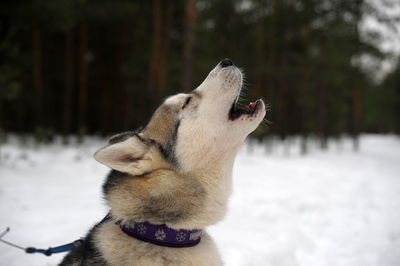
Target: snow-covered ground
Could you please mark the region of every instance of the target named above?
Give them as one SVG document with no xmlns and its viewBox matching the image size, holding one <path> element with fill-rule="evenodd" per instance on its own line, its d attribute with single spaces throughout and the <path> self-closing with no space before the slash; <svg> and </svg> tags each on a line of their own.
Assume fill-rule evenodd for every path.
<svg viewBox="0 0 400 266">
<path fill-rule="evenodd" d="M 364 135 L 361 139 L 361 148 L 359 152 L 353 152 L 348 138 L 339 143 L 330 143 L 328 152 L 311 149 L 310 153 L 304 156 L 299 155 L 295 141 L 289 145 L 277 142 L 267 149 L 265 145 L 252 143 L 245 146 L 238 156 L 234 170 L 234 191 L 226 219 L 208 230 L 214 236 L 227 266 L 247 265 L 287 266 L 291 265 L 312 266 L 370 266 L 400 266 L 400 138 L 395 136 Z M 9 225 L 12 231 L 3 238 L 21 245 L 45 248 L 70 242 L 84 235 L 87 230 L 107 212 L 100 191 L 107 168 L 92 160 L 92 153 L 105 144 L 105 140 L 93 138 L 87 139 L 81 144 L 62 145 L 59 140 L 50 145 L 37 145 L 30 141 L 23 145 L 13 137 L 8 143 L 0 146 L 0 232 Z M 0 243 L 0 265 L 55 265 L 64 256 L 59 254 L 48 257 L 39 254 L 31 255 Z"/>
</svg>

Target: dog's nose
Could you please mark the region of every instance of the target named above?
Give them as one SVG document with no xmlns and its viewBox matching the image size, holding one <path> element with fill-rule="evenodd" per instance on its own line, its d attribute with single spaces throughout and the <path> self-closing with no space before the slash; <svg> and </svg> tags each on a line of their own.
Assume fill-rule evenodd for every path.
<svg viewBox="0 0 400 266">
<path fill-rule="evenodd" d="M 223 59 L 220 63 L 221 68 L 228 67 L 228 66 L 232 66 L 233 64 L 231 60 L 227 58 Z"/>
</svg>

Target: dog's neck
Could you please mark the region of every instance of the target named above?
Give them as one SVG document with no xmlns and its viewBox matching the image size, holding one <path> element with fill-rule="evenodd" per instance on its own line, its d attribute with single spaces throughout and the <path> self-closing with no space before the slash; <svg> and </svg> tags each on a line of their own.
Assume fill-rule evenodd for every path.
<svg viewBox="0 0 400 266">
<path fill-rule="evenodd" d="M 231 191 L 231 180 L 233 161 L 229 164 L 225 164 L 224 167 L 215 166 L 206 170 L 182 174 L 177 174 L 176 172 L 168 170 L 157 170 L 143 176 L 135 177 L 126 175 L 122 178 L 115 177 L 115 173 L 111 172 L 107 182 L 116 182 L 123 183 L 118 186 L 114 186 L 118 191 L 111 190 L 107 193 L 106 198 L 111 208 L 111 212 L 112 216 L 115 221 L 121 220 L 141 222 L 148 222 L 154 224 L 164 224 L 170 228 L 191 230 L 194 229 L 202 229 L 209 225 L 214 224 L 223 218 L 226 212 L 228 198 Z"/>
</svg>

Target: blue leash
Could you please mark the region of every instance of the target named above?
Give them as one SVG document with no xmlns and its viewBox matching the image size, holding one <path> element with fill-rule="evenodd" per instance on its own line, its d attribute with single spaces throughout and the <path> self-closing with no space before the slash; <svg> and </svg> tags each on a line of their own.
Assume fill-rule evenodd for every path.
<svg viewBox="0 0 400 266">
<path fill-rule="evenodd" d="M 60 253 L 72 250 L 73 248 L 81 245 L 83 241 L 82 239 L 77 240 L 71 243 L 55 247 L 54 248 L 50 247 L 47 249 L 39 249 L 34 247 L 30 247 L 24 248 L 13 243 L 6 241 L 2 239 L 10 230 L 9 226 L 7 228 L 4 232 L 0 234 L 0 241 L 6 244 L 19 249 L 24 250 L 27 254 L 40 253 L 49 256 L 55 253 Z"/>
<path fill-rule="evenodd" d="M 79 239 L 71 243 L 59 246 L 53 248 L 49 247 L 48 249 L 39 249 L 32 247 L 27 247 L 25 250 L 25 252 L 30 254 L 35 253 L 39 253 L 49 256 L 55 253 L 60 253 L 72 250 L 75 247 L 79 246 L 84 241 Z"/>
</svg>

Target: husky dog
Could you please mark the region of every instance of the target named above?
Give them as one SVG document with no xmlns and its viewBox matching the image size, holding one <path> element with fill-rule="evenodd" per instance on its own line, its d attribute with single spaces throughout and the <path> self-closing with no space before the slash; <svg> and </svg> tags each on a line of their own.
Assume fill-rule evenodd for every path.
<svg viewBox="0 0 400 266">
<path fill-rule="evenodd" d="M 199 87 L 187 94 L 178 94 L 167 98 L 155 112 L 145 128 L 138 131 L 121 133 L 111 138 L 108 145 L 96 152 L 95 159 L 112 169 L 103 186 L 104 196 L 110 208 L 110 212 L 105 219 L 93 227 L 81 244 L 69 252 L 60 265 L 203 265 L 222 265 L 222 261 L 213 239 L 203 229 L 221 220 L 226 212 L 228 198 L 231 192 L 232 170 L 236 154 L 249 133 L 255 130 L 265 115 L 265 106 L 262 99 L 241 108 L 237 104 L 242 85 L 242 72 L 228 59 L 223 59 L 209 74 Z"/>
</svg>

